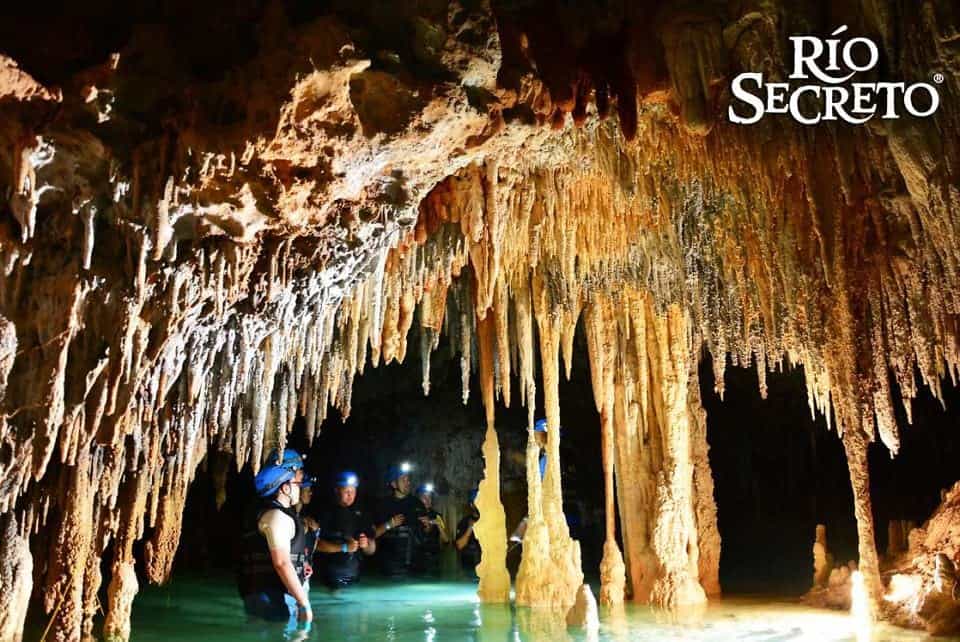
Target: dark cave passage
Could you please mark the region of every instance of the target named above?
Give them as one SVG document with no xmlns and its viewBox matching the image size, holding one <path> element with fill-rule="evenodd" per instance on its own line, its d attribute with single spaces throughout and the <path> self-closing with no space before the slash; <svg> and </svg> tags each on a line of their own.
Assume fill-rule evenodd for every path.
<svg viewBox="0 0 960 642">
<path fill-rule="evenodd" d="M 824 416 L 810 417 L 802 369 L 767 373 L 768 399 L 760 398 L 756 369 L 727 367 L 723 402 L 713 391 L 714 376 L 707 360 L 699 367 L 703 404 L 707 412 L 708 436 L 722 544 L 720 574 L 725 593 L 766 593 L 798 595 L 810 589 L 813 570 L 812 548 L 816 524 L 826 524 L 828 545 L 836 566 L 857 559 L 857 533 L 852 507 L 852 494 L 843 447 L 834 428 L 828 431 Z M 913 424 L 908 426 L 902 406 L 897 406 L 899 425 L 903 426 L 901 451 L 894 459 L 879 441 L 869 447 L 871 494 L 879 551 L 887 548 L 887 525 L 890 520 L 909 520 L 920 526 L 940 503 L 940 491 L 952 485 L 960 468 L 960 439 L 956 432 L 960 400 L 960 391 L 944 382 L 946 411 L 924 387 L 913 405 Z"/>
</svg>

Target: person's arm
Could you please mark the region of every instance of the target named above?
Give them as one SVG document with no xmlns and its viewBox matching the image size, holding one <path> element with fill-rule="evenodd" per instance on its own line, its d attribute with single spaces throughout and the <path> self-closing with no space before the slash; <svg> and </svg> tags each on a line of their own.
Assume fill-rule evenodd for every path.
<svg viewBox="0 0 960 642">
<path fill-rule="evenodd" d="M 346 553 L 351 553 L 356 552 L 358 545 L 358 541 L 351 538 L 347 538 L 343 541 L 336 541 L 321 539 L 318 538 L 316 548 L 318 552 L 327 554 Z"/>
<path fill-rule="evenodd" d="M 365 556 L 370 556 L 374 554 L 376 550 L 376 539 L 365 532 L 361 532 L 359 536 L 358 543 L 359 548 Z"/>
<path fill-rule="evenodd" d="M 512 535 L 510 536 L 509 541 L 514 542 L 522 542 L 527 528 L 527 517 L 524 517 L 518 525 Z"/>
<path fill-rule="evenodd" d="M 293 565 L 290 555 L 290 544 L 295 532 L 295 526 L 292 519 L 278 510 L 267 511 L 261 521 L 260 529 L 267 541 L 273 567 L 285 588 L 287 593 L 294 598 L 299 608 L 298 620 L 310 622 L 313 618 L 311 606 L 308 597 Z"/>
<path fill-rule="evenodd" d="M 405 521 L 405 516 L 402 514 L 396 514 L 391 517 L 381 524 L 375 526 L 375 536 L 378 537 L 382 536 L 387 531 L 397 527 L 403 525 Z"/>
<path fill-rule="evenodd" d="M 463 550 L 467 545 L 473 533 L 473 528 L 475 523 L 472 518 L 468 518 L 467 523 L 462 533 L 455 541 L 455 545 L 458 551 Z"/>
<path fill-rule="evenodd" d="M 441 544 L 446 544 L 450 542 L 450 537 L 445 524 L 443 520 L 442 516 L 438 515 L 435 520 L 435 525 L 438 527 L 439 537 Z"/>
</svg>

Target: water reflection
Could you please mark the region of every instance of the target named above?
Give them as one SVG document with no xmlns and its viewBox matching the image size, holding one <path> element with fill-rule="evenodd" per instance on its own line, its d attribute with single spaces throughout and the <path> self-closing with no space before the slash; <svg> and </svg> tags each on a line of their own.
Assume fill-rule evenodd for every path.
<svg viewBox="0 0 960 642">
<path fill-rule="evenodd" d="M 571 639 L 568 633 L 564 612 L 543 608 L 531 608 L 519 607 L 517 611 L 519 628 L 524 632 L 524 639 L 533 642 L 565 642 Z"/>
<path fill-rule="evenodd" d="M 133 639 L 137 642 L 166 642 L 170 640 L 202 640 L 206 642 L 237 642 L 301 640 L 432 642 L 463 640 L 474 642 L 593 642 L 636 642 L 669 640 L 766 642 L 777 640 L 856 641 L 856 624 L 848 613 L 815 610 L 796 603 L 767 600 L 723 600 L 703 610 L 669 614 L 630 604 L 618 608 L 600 607 L 600 632 L 595 638 L 582 629 L 567 628 L 564 614 L 549 610 L 518 607 L 511 604 L 486 605 L 477 603 L 474 584 L 453 582 L 418 583 L 403 585 L 370 582 L 335 594 L 316 588 L 311 593 L 315 618 L 312 626 L 285 632 L 283 624 L 268 624 L 246 617 L 230 578 L 176 578 L 168 586 L 144 588 L 135 605 L 133 617 Z M 925 640 L 925 634 L 877 624 L 871 632 L 873 642 Z"/>
</svg>

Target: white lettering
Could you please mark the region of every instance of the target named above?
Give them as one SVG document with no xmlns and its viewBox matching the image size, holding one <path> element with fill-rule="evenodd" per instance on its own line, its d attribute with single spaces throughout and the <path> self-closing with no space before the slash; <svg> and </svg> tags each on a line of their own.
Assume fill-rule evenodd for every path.
<svg viewBox="0 0 960 642">
<path fill-rule="evenodd" d="M 788 113 L 788 94 L 790 87 L 788 83 L 767 83 L 767 102 L 766 109 L 767 113 Z"/>
<path fill-rule="evenodd" d="M 741 124 L 752 124 L 758 122 L 763 117 L 764 111 L 764 103 L 761 99 L 742 88 L 745 81 L 753 81 L 759 89 L 763 83 L 762 73 L 743 73 L 735 78 L 732 85 L 732 90 L 734 97 L 754 108 L 754 112 L 753 116 L 747 117 L 740 116 L 735 112 L 733 103 L 729 106 L 728 113 L 729 120 L 734 123 Z"/>
<path fill-rule="evenodd" d="M 907 88 L 904 97 L 905 107 L 910 114 L 916 117 L 926 117 L 931 115 L 939 108 L 939 95 L 937 91 L 933 86 L 926 83 L 916 83 Z M 929 108 L 925 111 L 920 111 L 915 105 L 913 99 L 913 93 L 921 88 L 928 93 L 930 102 Z"/>
<path fill-rule="evenodd" d="M 809 125 L 819 124 L 821 117 L 819 113 L 815 116 L 807 118 L 800 110 L 799 100 L 803 94 L 808 92 L 813 93 L 818 100 L 820 97 L 821 88 L 813 85 L 809 85 L 800 88 L 791 95 L 790 102 L 790 110 L 793 116 L 800 124 Z"/>
<path fill-rule="evenodd" d="M 879 115 L 883 120 L 901 118 L 900 108 L 915 117 L 927 117 L 937 112 L 941 98 L 933 85 L 921 82 L 908 85 L 904 82 L 846 83 L 857 74 L 872 70 L 879 63 L 879 47 L 867 37 L 855 37 L 845 41 L 835 37 L 847 32 L 847 26 L 843 25 L 832 32 L 831 38 L 824 39 L 814 36 L 790 36 L 793 47 L 793 71 L 788 80 L 797 81 L 815 79 L 822 84 L 807 84 L 779 82 L 765 83 L 762 73 L 748 72 L 736 76 L 731 83 L 732 101 L 728 108 L 728 119 L 734 123 L 747 125 L 756 123 L 766 114 L 788 114 L 801 125 L 813 125 L 823 120 L 862 124 Z M 742 106 L 750 111 L 742 114 Z"/>
</svg>

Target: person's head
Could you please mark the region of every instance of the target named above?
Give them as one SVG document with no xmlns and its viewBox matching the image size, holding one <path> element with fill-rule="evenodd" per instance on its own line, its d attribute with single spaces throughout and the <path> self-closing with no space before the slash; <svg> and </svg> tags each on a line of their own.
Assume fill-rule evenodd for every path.
<svg viewBox="0 0 960 642">
<path fill-rule="evenodd" d="M 300 485 L 300 503 L 303 505 L 307 505 L 311 503 L 312 499 L 312 495 L 315 479 L 310 476 L 305 476 Z"/>
<path fill-rule="evenodd" d="M 295 471 L 303 468 L 305 456 L 301 455 L 298 451 L 292 448 L 284 448 L 282 459 L 280 456 L 280 452 L 276 449 L 271 450 L 264 461 L 264 465 L 275 465 L 284 467 Z"/>
<path fill-rule="evenodd" d="M 545 448 L 547 444 L 548 427 L 546 418 L 542 418 L 537 420 L 534 426 L 534 435 L 539 447 Z"/>
<path fill-rule="evenodd" d="M 303 477 L 302 469 L 293 470 L 283 466 L 268 464 L 262 468 L 254 478 L 255 489 L 259 497 L 266 499 L 272 499 L 285 506 L 294 506 L 300 499 L 300 487 Z"/>
<path fill-rule="evenodd" d="M 412 486 L 410 475 L 411 467 L 407 462 L 401 464 L 392 466 L 388 471 L 386 479 L 394 495 L 398 497 L 404 497 L 410 494 Z"/>
<path fill-rule="evenodd" d="M 468 512 L 475 516 L 479 516 L 479 511 L 475 503 L 478 493 L 478 489 L 472 489 L 468 494 Z"/>
<path fill-rule="evenodd" d="M 342 507 L 350 507 L 356 500 L 358 484 L 358 478 L 356 474 L 350 471 L 344 471 L 337 476 L 334 489 L 337 503 Z"/>
<path fill-rule="evenodd" d="M 420 484 L 416 490 L 416 495 L 427 510 L 431 510 L 434 496 L 434 489 L 431 483 Z"/>
</svg>

